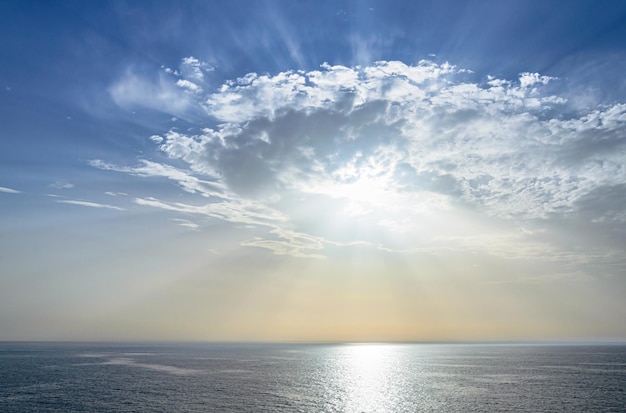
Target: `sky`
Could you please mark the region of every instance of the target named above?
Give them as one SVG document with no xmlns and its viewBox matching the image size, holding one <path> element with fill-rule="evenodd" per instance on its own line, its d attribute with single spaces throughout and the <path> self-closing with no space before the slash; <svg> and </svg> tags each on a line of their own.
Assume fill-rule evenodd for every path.
<svg viewBox="0 0 626 413">
<path fill-rule="evenodd" d="M 0 4 L 0 340 L 351 341 L 626 340 L 626 17 L 626 3 L 619 1 L 282 1 L 8 1 Z"/>
</svg>

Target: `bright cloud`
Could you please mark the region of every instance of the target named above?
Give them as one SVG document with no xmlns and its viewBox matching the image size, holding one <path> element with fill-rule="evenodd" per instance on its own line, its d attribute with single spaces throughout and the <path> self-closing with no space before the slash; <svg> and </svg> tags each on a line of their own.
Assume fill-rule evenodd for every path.
<svg viewBox="0 0 626 413">
<path fill-rule="evenodd" d="M 197 213 L 234 223 L 258 225 L 267 229 L 243 245 L 272 249 L 275 253 L 317 257 L 328 246 L 359 242 L 386 250 L 419 248 L 437 236 L 463 244 L 476 243 L 475 234 L 459 229 L 468 223 L 445 223 L 443 219 L 468 210 L 494 223 L 506 221 L 534 223 L 577 216 L 584 212 L 591 222 L 624 223 L 626 195 L 616 195 L 611 204 L 585 208 L 592 194 L 623 187 L 626 180 L 625 132 L 626 104 L 604 106 L 582 113 L 569 106 L 566 98 L 548 92 L 548 86 L 562 81 L 535 73 L 522 73 L 516 81 L 491 77 L 479 79 L 470 72 L 451 65 L 423 61 L 413 66 L 400 62 L 380 62 L 367 67 L 321 66 L 319 70 L 282 72 L 275 75 L 248 74 L 205 93 L 194 81 L 203 81 L 201 64 L 194 57 L 182 60 L 180 79 L 160 85 L 164 91 L 177 86 L 195 94 L 186 96 L 186 104 L 203 110 L 210 126 L 191 131 L 172 130 L 150 137 L 162 153 L 187 170 L 145 158 L 135 167 L 117 166 L 96 159 L 92 166 L 147 177 L 164 177 L 177 183 L 184 190 L 210 199 L 207 204 L 196 206 L 145 198 L 135 200 L 138 204 L 187 213 Z M 534 254 L 547 240 L 539 240 L 521 249 Z M 531 235 L 509 235 L 505 239 L 527 242 Z M 402 241 L 379 244 L 380 235 Z M 498 256 L 498 248 L 488 247 Z"/>
</svg>

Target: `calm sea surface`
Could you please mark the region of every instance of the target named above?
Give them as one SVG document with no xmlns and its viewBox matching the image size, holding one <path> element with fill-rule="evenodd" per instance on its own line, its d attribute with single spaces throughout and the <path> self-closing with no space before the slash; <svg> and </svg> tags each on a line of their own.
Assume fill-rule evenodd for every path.
<svg viewBox="0 0 626 413">
<path fill-rule="evenodd" d="M 626 346 L 486 345 L 377 345 L 283 345 L 195 344 L 191 345 L 0 343 L 0 413 L 42 412 L 396 412 L 499 412 L 516 411 L 539 412 L 626 412 Z"/>
</svg>

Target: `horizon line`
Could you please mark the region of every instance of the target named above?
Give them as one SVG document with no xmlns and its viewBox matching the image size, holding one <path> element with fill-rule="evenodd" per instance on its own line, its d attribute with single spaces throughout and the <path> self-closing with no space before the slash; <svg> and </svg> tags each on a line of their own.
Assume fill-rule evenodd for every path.
<svg viewBox="0 0 626 413">
<path fill-rule="evenodd" d="M 386 341 L 376 340 L 369 341 L 349 340 L 263 340 L 155 340 L 151 339 L 145 340 L 81 340 L 33 339 L 29 340 L 19 339 L 0 339 L 0 344 L 109 344 L 132 345 L 218 345 L 626 345 L 626 338 L 619 339 L 552 339 L 506 340 L 390 340 Z"/>
</svg>

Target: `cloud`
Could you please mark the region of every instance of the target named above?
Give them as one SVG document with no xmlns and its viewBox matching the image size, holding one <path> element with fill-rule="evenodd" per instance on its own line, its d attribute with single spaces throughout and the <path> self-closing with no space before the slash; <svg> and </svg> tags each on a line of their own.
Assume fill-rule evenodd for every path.
<svg viewBox="0 0 626 413">
<path fill-rule="evenodd" d="M 59 200 L 55 202 L 61 203 L 88 207 L 95 208 L 99 208 L 112 209 L 122 211 L 125 209 L 123 208 L 111 205 L 105 204 L 96 203 L 92 202 L 75 200 Z"/>
<path fill-rule="evenodd" d="M 214 69 L 212 66 L 205 62 L 203 62 L 193 56 L 189 56 L 182 59 L 180 67 L 180 75 L 185 79 L 190 80 L 194 80 L 198 82 L 203 82 L 205 79 L 205 73 L 213 71 Z"/>
<path fill-rule="evenodd" d="M 93 160 L 88 163 L 94 167 L 105 170 L 123 172 L 142 177 L 163 177 L 177 182 L 184 191 L 191 193 L 198 193 L 205 197 L 213 196 L 220 197 L 227 197 L 224 193 L 224 186 L 221 182 L 217 181 L 202 180 L 188 172 L 169 165 L 145 160 L 141 160 L 140 165 L 133 167 L 125 167 L 119 166 L 99 160 Z"/>
<path fill-rule="evenodd" d="M 5 193 L 10 193 L 15 194 L 20 193 L 22 192 L 14 189 L 13 189 L 5 187 L 0 187 L 0 192 Z"/>
<path fill-rule="evenodd" d="M 49 185 L 49 187 L 57 189 L 70 189 L 74 187 L 74 185 L 70 183 L 62 181 L 57 181 Z"/>
<path fill-rule="evenodd" d="M 178 71 L 162 66 L 162 71 L 153 76 L 145 76 L 135 68 L 129 68 L 124 75 L 109 87 L 109 93 L 114 102 L 120 106 L 126 108 L 143 107 L 171 114 L 183 119 L 190 119 L 194 118 L 203 111 L 201 103 L 197 98 L 198 94 L 202 93 L 203 87 L 206 83 L 205 74 L 215 70 L 210 65 L 191 56 L 182 59 Z"/>
<path fill-rule="evenodd" d="M 110 95 L 115 103 L 122 107 L 130 109 L 136 107 L 144 107 L 176 115 L 183 118 L 193 105 L 193 101 L 185 91 L 175 83 L 171 82 L 167 76 L 159 74 L 155 79 L 148 79 L 130 70 L 109 88 Z"/>
<path fill-rule="evenodd" d="M 176 83 L 176 85 L 182 88 L 187 89 L 192 92 L 197 93 L 201 92 L 202 90 L 198 85 L 187 80 L 183 79 L 179 79 Z"/>
<path fill-rule="evenodd" d="M 548 84 L 551 80 L 555 80 L 556 78 L 548 76 L 542 76 L 537 73 L 530 73 L 526 72 L 520 74 L 519 80 L 521 88 L 527 88 L 531 86 L 544 84 L 543 85 Z"/>
<path fill-rule="evenodd" d="M 176 222 L 179 226 L 187 228 L 194 230 L 198 230 L 200 227 L 199 225 L 191 221 L 185 219 L 173 218 L 172 221 Z"/>
<path fill-rule="evenodd" d="M 169 203 L 153 198 L 137 198 L 134 202 L 139 205 L 189 214 L 195 214 L 221 220 L 235 224 L 242 224 L 252 228 L 263 228 L 268 232 L 265 238 L 256 237 L 242 243 L 243 246 L 263 248 L 268 249 L 279 255 L 291 255 L 296 257 L 319 258 L 324 256 L 310 251 L 322 250 L 326 241 L 321 238 L 315 237 L 308 234 L 292 230 L 287 217 L 280 212 L 262 204 L 247 200 L 233 200 L 226 202 L 217 202 L 199 206 L 182 203 Z M 196 224 L 192 223 L 184 226 L 190 227 Z M 187 223 L 186 219 L 177 221 L 180 222 Z"/>
<path fill-rule="evenodd" d="M 216 168 L 230 186 L 244 190 L 282 181 L 279 173 L 298 165 L 302 174 L 316 162 L 323 172 L 331 175 L 355 160 L 357 145 L 361 152 L 359 164 L 383 162 L 382 148 L 396 155 L 385 167 L 389 170 L 405 168 L 414 172 L 413 191 L 419 188 L 450 194 L 456 192 L 461 200 L 486 208 L 494 215 L 540 217 L 572 208 L 576 199 L 600 184 L 615 184 L 624 180 L 623 157 L 611 150 L 623 145 L 624 105 L 616 105 L 574 118 L 546 117 L 567 102 L 555 95 L 542 95 L 538 88 L 554 79 L 526 72 L 520 76 L 520 84 L 492 79 L 486 84 L 464 81 L 463 72 L 451 66 L 424 62 L 412 67 L 399 62 L 382 62 L 363 69 L 324 65 L 322 71 L 281 73 L 275 76 L 249 75 L 227 84 L 207 99 L 209 114 L 225 124 L 196 136 L 166 134 L 162 149 L 174 158 L 184 158 L 196 170 Z M 192 152 L 206 155 L 192 160 L 187 154 Z M 390 180 L 388 185 L 399 185 Z"/>
<path fill-rule="evenodd" d="M 392 250 L 418 250 L 436 234 L 461 249 L 466 248 L 453 240 L 469 240 L 468 235 L 444 222 L 435 227 L 435 219 L 471 212 L 490 222 L 528 223 L 528 227 L 557 220 L 578 219 L 623 225 L 625 213 L 619 196 L 604 197 L 592 203 L 593 194 L 611 193 L 626 181 L 626 104 L 606 105 L 582 112 L 557 93 L 561 80 L 535 73 L 520 73 L 518 80 L 479 76 L 454 65 L 422 61 L 414 65 L 385 60 L 363 68 L 324 64 L 316 71 L 286 71 L 275 75 L 251 73 L 213 88 L 193 90 L 193 100 L 205 113 L 206 126 L 184 131 L 173 129 L 149 138 L 176 167 L 162 161 L 144 159 L 135 167 L 117 166 L 98 160 L 90 163 L 98 168 L 148 177 L 164 177 L 177 183 L 184 191 L 210 198 L 207 204 L 196 206 L 138 197 L 137 204 L 189 213 L 197 213 L 230 222 L 264 226 L 266 233 L 247 241 L 244 245 L 270 249 L 278 254 L 317 256 L 327 247 L 354 243 Z M 532 235 L 522 233 L 511 244 L 493 239 L 510 250 Z M 406 245 L 378 242 L 379 237 L 403 239 Z M 187 77 L 191 83 L 196 62 L 189 60 Z M 498 250 L 483 241 L 482 248 Z M 344 228 L 342 235 L 329 227 Z M 528 257 L 537 251 L 525 248 Z"/>
</svg>

